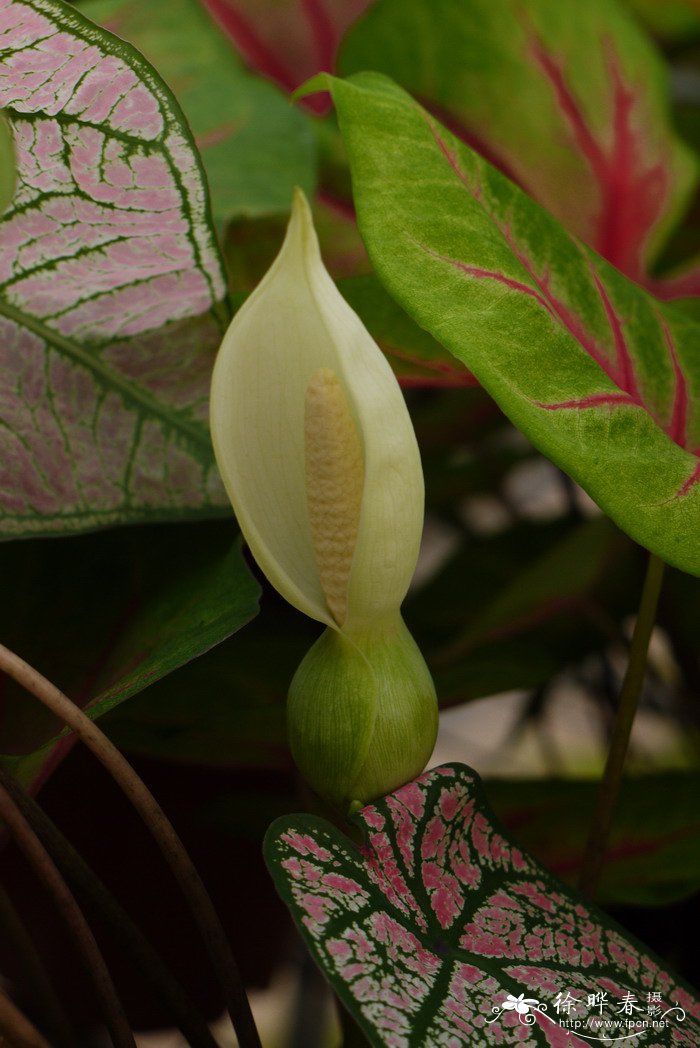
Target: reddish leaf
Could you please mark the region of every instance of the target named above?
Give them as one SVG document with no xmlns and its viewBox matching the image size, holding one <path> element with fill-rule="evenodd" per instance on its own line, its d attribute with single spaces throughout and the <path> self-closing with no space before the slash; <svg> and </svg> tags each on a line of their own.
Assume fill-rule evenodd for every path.
<svg viewBox="0 0 700 1048">
<path fill-rule="evenodd" d="M 597 896 L 602 903 L 658 906 L 693 895 L 700 889 L 700 821 L 697 808 L 697 797 L 700 785 L 697 775 L 686 771 L 635 775 L 624 780 Z M 593 815 L 598 787 L 596 780 L 549 779 L 543 780 L 499 780 L 487 782 L 486 788 L 491 804 L 509 830 L 518 837 L 539 860 L 568 883 L 575 883 L 585 845 L 588 826 Z"/>
<path fill-rule="evenodd" d="M 320 71 L 334 72 L 338 46 L 345 30 L 374 0 L 261 0 L 202 0 L 205 6 L 232 40 L 249 65 L 288 91 L 292 91 L 312 75 Z M 310 107 L 320 112 L 328 108 L 327 100 L 316 100 Z"/>
</svg>

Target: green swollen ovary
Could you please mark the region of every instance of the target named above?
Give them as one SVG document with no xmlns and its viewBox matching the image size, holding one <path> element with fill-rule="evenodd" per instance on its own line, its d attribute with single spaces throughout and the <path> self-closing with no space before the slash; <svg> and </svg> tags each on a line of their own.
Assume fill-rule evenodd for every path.
<svg viewBox="0 0 700 1048">
<path fill-rule="evenodd" d="M 289 690 L 288 725 L 292 754 L 304 777 L 322 798 L 345 811 L 355 803 L 364 804 L 397 788 L 422 773 L 433 749 L 437 733 L 438 711 L 434 685 L 422 655 L 399 614 L 387 625 L 351 635 L 328 627 L 301 662 Z"/>
</svg>

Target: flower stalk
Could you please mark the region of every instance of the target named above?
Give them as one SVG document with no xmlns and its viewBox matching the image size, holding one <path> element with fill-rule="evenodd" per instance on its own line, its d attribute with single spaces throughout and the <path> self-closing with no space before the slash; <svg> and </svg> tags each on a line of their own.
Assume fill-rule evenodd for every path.
<svg viewBox="0 0 700 1048">
<path fill-rule="evenodd" d="M 590 899 L 594 898 L 603 869 L 616 809 L 618 804 L 625 764 L 632 730 L 645 677 L 648 651 L 656 616 L 656 612 L 664 574 L 664 561 L 650 553 L 639 610 L 630 647 L 628 667 L 621 688 L 615 722 L 602 780 L 600 784 L 580 872 L 578 886 L 581 893 Z"/>
</svg>

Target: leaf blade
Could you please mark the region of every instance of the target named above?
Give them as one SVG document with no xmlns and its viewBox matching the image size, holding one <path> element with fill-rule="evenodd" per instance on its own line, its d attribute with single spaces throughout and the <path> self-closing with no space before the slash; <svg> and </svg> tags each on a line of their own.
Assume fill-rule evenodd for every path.
<svg viewBox="0 0 700 1048">
<path fill-rule="evenodd" d="M 56 0 L 4 0 L 1 14 L 6 25 L 0 68 L 0 101 L 13 126 L 18 163 L 18 190 L 0 225 L 0 324 L 4 336 L 0 365 L 6 377 L 0 409 L 3 464 L 0 536 L 69 532 L 133 520 L 218 514 L 225 505 L 213 464 L 206 426 L 206 400 L 209 369 L 225 315 L 223 272 L 211 225 L 202 168 L 176 101 L 140 55 Z"/>
<path fill-rule="evenodd" d="M 361 230 L 380 280 L 405 311 L 470 369 L 511 419 L 540 449 L 577 480 L 620 527 L 637 540 L 687 572 L 700 573 L 698 532 L 700 423 L 698 362 L 692 348 L 698 329 L 676 310 L 663 307 L 567 234 L 547 213 L 454 137 L 392 83 L 372 73 L 330 83 L 349 153 Z"/>
<path fill-rule="evenodd" d="M 71 539 L 44 539 L 0 546 L 0 566 L 7 590 L 16 596 L 0 610 L 0 628 L 4 641 L 63 689 L 89 716 L 99 718 L 156 683 L 166 689 L 168 676 L 228 638 L 256 615 L 259 590 L 243 558 L 240 540 L 232 541 L 230 524 L 211 523 L 186 527 L 119 529 Z M 1 696 L 3 725 L 2 760 L 27 782 L 47 774 L 75 741 L 62 735 L 58 722 L 14 684 L 5 680 Z M 100 602 L 95 603 L 96 579 L 99 583 Z"/>
<path fill-rule="evenodd" d="M 415 1046 L 443 1042 L 459 1046 L 517 1042 L 527 1048 L 587 1044 L 553 1019 L 555 993 L 571 993 L 579 1000 L 598 989 L 606 989 L 617 1006 L 628 990 L 660 993 L 665 1006 L 678 1000 L 687 1011 L 682 1023 L 640 1034 L 640 1043 L 691 1045 L 700 1027 L 700 1007 L 691 990 L 604 914 L 588 905 L 513 844 L 492 816 L 477 775 L 461 764 L 436 768 L 358 813 L 354 818 L 365 838 L 361 850 L 323 819 L 299 815 L 276 820 L 268 832 L 264 849 L 270 871 L 314 958 L 373 1044 Z M 534 1021 L 519 1024 L 514 1008 L 504 1008 L 509 996 L 534 998 Z"/>
<path fill-rule="evenodd" d="M 315 181 L 315 147 L 313 130 L 307 116 L 290 106 L 285 98 L 270 85 L 247 72 L 197 0 L 178 0 L 176 6 L 166 0 L 157 0 L 144 9 L 123 0 L 91 0 L 86 9 L 92 18 L 136 46 L 151 62 L 175 92 L 187 116 L 207 172 L 215 218 L 222 221 L 244 215 L 248 217 L 287 212 L 295 184 L 311 195 Z"/>
<path fill-rule="evenodd" d="M 700 856 L 698 852 L 698 827 L 693 799 L 697 791 L 696 776 L 691 772 L 667 772 L 630 777 L 623 781 L 619 806 L 597 898 L 602 905 L 620 904 L 658 906 L 687 897 L 696 892 L 700 881 Z M 596 781 L 562 779 L 558 780 L 493 780 L 486 788 L 489 800 L 505 825 L 512 829 L 524 846 L 546 866 L 569 884 L 574 884 L 585 842 L 586 828 L 593 813 L 597 788 Z"/>
<path fill-rule="evenodd" d="M 0 214 L 10 205 L 14 195 L 16 184 L 14 142 L 9 124 L 5 116 L 0 111 Z"/>
<path fill-rule="evenodd" d="M 686 206 L 697 177 L 697 161 L 674 133 L 669 114 L 669 94 L 661 61 L 632 19 L 616 4 L 601 0 L 588 3 L 575 22 L 556 0 L 535 0 L 524 7 L 511 0 L 491 2 L 443 0 L 429 9 L 422 1 L 381 0 L 350 33 L 341 55 L 340 70 L 345 75 L 369 68 L 389 75 L 428 106 L 442 121 L 551 211 L 560 222 L 633 279 L 646 283 L 652 262 Z M 663 294 L 661 281 L 654 293 Z"/>
<path fill-rule="evenodd" d="M 322 4 L 314 0 L 263 0 L 203 0 L 207 9 L 230 37 L 249 66 L 279 85 L 287 91 L 293 91 L 299 84 L 319 70 L 333 70 L 339 42 L 348 25 L 363 12 L 372 0 L 327 0 Z M 313 101 L 312 108 L 323 111 L 325 107 Z"/>
</svg>

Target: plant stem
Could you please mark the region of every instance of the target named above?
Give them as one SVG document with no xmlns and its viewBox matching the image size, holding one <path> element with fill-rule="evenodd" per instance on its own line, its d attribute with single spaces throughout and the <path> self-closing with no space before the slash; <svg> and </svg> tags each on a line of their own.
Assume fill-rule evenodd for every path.
<svg viewBox="0 0 700 1048">
<path fill-rule="evenodd" d="M 628 666 L 621 689 L 611 742 L 603 777 L 599 789 L 579 878 L 579 889 L 586 897 L 593 898 L 599 882 L 614 816 L 618 801 L 630 736 L 645 676 L 647 655 L 663 577 L 664 562 L 650 553 L 639 610 L 630 647 Z"/>
<path fill-rule="evenodd" d="M 75 942 L 104 1010 L 105 1020 L 115 1048 L 135 1048 L 135 1042 L 106 965 L 92 932 L 74 897 L 45 849 L 6 790 L 0 785 L 0 818 L 6 825 L 14 840 L 50 893 Z"/>
<path fill-rule="evenodd" d="M 158 953 L 101 881 L 32 797 L 0 765 L 0 785 L 4 787 L 60 868 L 63 874 L 87 899 L 137 969 L 145 974 L 169 1010 L 191 1048 L 216 1048 L 216 1042 L 207 1025 L 163 962 Z"/>
<path fill-rule="evenodd" d="M 53 988 L 37 951 L 20 916 L 6 892 L 0 886 L 0 931 L 9 943 L 21 969 L 23 981 L 31 995 L 32 1004 L 41 1017 L 49 1035 L 57 1048 L 74 1048 L 75 1037 L 57 994 Z M 0 783 L 7 774 L 0 766 Z"/>
<path fill-rule="evenodd" d="M 13 1003 L 0 988 L 0 1044 L 5 1045 L 9 1048 L 52 1048 L 39 1032 Z"/>
<path fill-rule="evenodd" d="M 213 904 L 195 867 L 169 820 L 149 790 L 128 762 L 98 727 L 67 696 L 16 654 L 0 643 L 0 668 L 32 694 L 75 732 L 117 782 L 138 812 L 154 838 L 177 880 L 200 930 L 224 995 L 226 1006 L 241 1048 L 262 1048 L 238 968 Z"/>
</svg>

